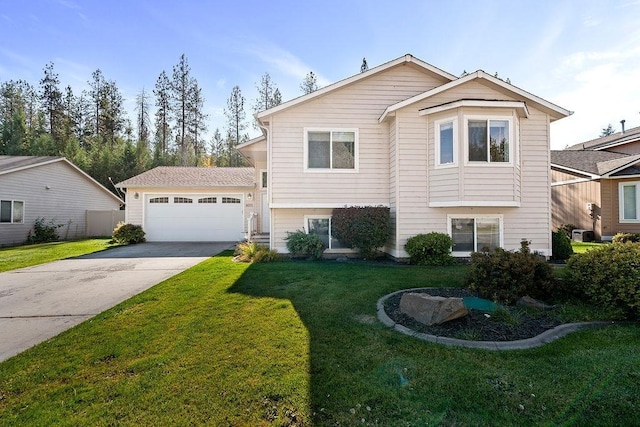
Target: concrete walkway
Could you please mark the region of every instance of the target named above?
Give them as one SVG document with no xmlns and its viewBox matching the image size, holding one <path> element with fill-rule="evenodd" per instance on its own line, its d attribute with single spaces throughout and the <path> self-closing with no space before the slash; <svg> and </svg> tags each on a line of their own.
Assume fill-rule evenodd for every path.
<svg viewBox="0 0 640 427">
<path fill-rule="evenodd" d="M 102 312 L 166 279 L 175 275 L 226 249 L 232 248 L 235 243 L 147 243 L 116 248 L 84 256 L 16 270 L 0 273 L 0 361 L 5 360 L 81 322 Z"/>
</svg>

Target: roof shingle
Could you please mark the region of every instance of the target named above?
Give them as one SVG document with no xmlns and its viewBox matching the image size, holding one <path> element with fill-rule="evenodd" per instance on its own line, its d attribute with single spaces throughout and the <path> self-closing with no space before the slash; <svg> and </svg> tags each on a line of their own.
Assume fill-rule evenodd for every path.
<svg viewBox="0 0 640 427">
<path fill-rule="evenodd" d="M 118 183 L 116 187 L 120 188 L 143 187 L 151 188 L 168 187 L 253 187 L 255 184 L 255 169 L 250 167 L 240 168 L 230 168 L 221 167 L 217 168 L 201 167 L 182 167 L 160 166 Z"/>
</svg>

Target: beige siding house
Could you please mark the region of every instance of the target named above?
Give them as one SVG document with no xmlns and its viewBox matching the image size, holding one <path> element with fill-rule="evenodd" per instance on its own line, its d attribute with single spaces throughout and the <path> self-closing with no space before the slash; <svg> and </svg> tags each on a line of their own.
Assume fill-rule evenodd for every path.
<svg viewBox="0 0 640 427">
<path fill-rule="evenodd" d="M 556 228 L 564 224 L 573 224 L 579 229 L 593 231 L 596 240 L 611 240 L 616 233 L 640 233 L 640 127 L 571 146 L 564 150 L 551 152 L 552 194 L 552 226 Z"/>
<path fill-rule="evenodd" d="M 118 211 L 123 202 L 116 196 L 63 157 L 0 156 L 0 246 L 24 243 L 37 218 L 43 218 L 47 222 L 53 220 L 55 224 L 63 224 L 57 231 L 63 240 L 87 237 L 87 211 Z"/>
<path fill-rule="evenodd" d="M 255 222 L 254 209 L 256 201 L 255 168 L 157 167 L 115 185 L 126 193 L 126 222 L 143 226 L 148 241 L 206 241 L 235 242 L 243 239 L 248 234 L 252 234 L 251 228 Z"/>
<path fill-rule="evenodd" d="M 255 167 L 255 179 L 257 183 L 256 229 L 268 235 L 271 247 L 285 253 L 287 232 L 298 230 L 319 233 L 327 243 L 329 255 L 347 252 L 331 234 L 331 215 L 334 208 L 349 206 L 388 206 L 391 212 L 393 232 L 384 250 L 393 257 L 406 258 L 405 243 L 413 235 L 434 231 L 448 233 L 454 240 L 454 255 L 466 256 L 484 246 L 517 249 L 522 239 L 531 240 L 532 249 L 551 255 L 550 230 L 551 226 L 549 140 L 549 123 L 572 114 L 564 109 L 481 71 L 458 78 L 408 54 L 380 66 L 257 114 L 257 121 L 264 135 L 240 146 L 239 150 Z"/>
</svg>

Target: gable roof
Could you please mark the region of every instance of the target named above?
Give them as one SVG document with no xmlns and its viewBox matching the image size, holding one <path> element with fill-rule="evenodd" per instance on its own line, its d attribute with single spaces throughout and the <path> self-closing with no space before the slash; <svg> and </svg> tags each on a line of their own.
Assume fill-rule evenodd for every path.
<svg viewBox="0 0 640 427">
<path fill-rule="evenodd" d="M 624 133 L 618 132 L 608 136 L 598 138 L 581 143 L 575 144 L 565 149 L 568 150 L 603 150 L 608 149 L 631 142 L 640 141 L 640 127 L 627 129 Z"/>
<path fill-rule="evenodd" d="M 116 184 L 116 188 L 128 188 L 132 187 L 149 188 L 172 187 L 253 187 L 255 184 L 255 169 L 248 167 L 239 168 L 225 167 L 192 167 L 160 166 Z"/>
<path fill-rule="evenodd" d="M 93 185 L 98 187 L 112 198 L 123 204 L 123 200 L 110 191 L 97 181 L 70 161 L 64 157 L 58 156 L 12 156 L 0 155 L 0 175 L 14 173 L 23 170 L 42 166 L 54 163 L 60 162 L 67 165 L 86 179 Z"/>
<path fill-rule="evenodd" d="M 259 122 L 264 118 L 310 100 L 318 97 L 379 73 L 399 65 L 411 63 L 439 77 L 445 81 L 451 81 L 457 79 L 457 77 L 449 73 L 419 59 L 410 54 L 407 54 L 396 59 L 383 64 L 334 83 L 310 93 L 301 96 L 264 111 L 257 113 L 255 117 Z"/>
<path fill-rule="evenodd" d="M 569 150 L 563 150 L 561 151 L 551 150 L 551 166 L 574 172 L 580 172 L 593 177 L 608 177 L 615 173 L 632 166 L 640 161 L 640 155 L 633 155 L 603 151 L 583 150 L 585 151 Z"/>
<path fill-rule="evenodd" d="M 550 115 L 552 121 L 571 115 L 573 112 L 567 110 L 502 80 L 488 74 L 481 70 L 474 72 L 450 82 L 437 87 L 387 107 L 379 119 L 380 124 L 390 115 L 392 115 L 395 111 L 438 94 L 454 88 L 474 80 L 484 80 L 503 89 L 504 89 L 518 97 L 529 101 Z"/>
</svg>

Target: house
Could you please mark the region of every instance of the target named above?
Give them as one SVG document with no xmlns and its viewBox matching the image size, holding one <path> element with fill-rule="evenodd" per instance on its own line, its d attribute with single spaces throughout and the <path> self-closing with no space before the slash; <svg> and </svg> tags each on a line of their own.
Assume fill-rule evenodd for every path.
<svg viewBox="0 0 640 427">
<path fill-rule="evenodd" d="M 569 111 L 482 71 L 478 71 L 459 78 L 409 55 L 394 60 L 257 114 L 256 119 L 264 135 L 239 146 L 239 151 L 255 166 L 253 220 L 250 226 L 268 237 L 270 247 L 286 253 L 286 233 L 301 230 L 320 234 L 327 246 L 327 255 L 348 252 L 331 234 L 331 217 L 333 208 L 349 206 L 386 206 L 390 208 L 393 230 L 384 251 L 396 258 L 407 258 L 404 246 L 409 237 L 433 231 L 448 233 L 454 240 L 453 255 L 465 256 L 484 247 L 518 249 L 523 238 L 531 241 L 531 248 L 547 255 L 551 255 L 551 171 L 549 157 L 549 123 L 570 115 Z"/>
<path fill-rule="evenodd" d="M 165 167 L 161 166 L 150 170 L 119 183 L 115 187 L 125 190 L 126 211 L 125 222 L 142 225 L 148 241 L 238 241 L 245 237 L 247 223 L 252 221 L 254 210 L 254 194 L 256 190 L 254 168 Z"/>
<path fill-rule="evenodd" d="M 563 150 L 551 152 L 552 194 L 552 226 L 556 228 L 564 224 L 572 224 L 583 230 L 593 231 L 595 239 L 609 241 L 616 233 L 640 233 L 640 127 L 631 129 L 600 138 L 574 145 Z"/>
<path fill-rule="evenodd" d="M 62 239 L 84 238 L 90 235 L 104 235 L 104 233 L 93 234 L 88 227 L 92 211 L 109 212 L 109 218 L 117 218 L 119 209 L 123 202 L 116 196 L 64 157 L 12 156 L 0 156 L 0 246 L 24 243 L 38 218 L 42 218 L 47 222 L 52 221 L 63 226 L 56 231 Z M 107 229 L 109 236 L 114 228 L 110 219 Z"/>
</svg>

